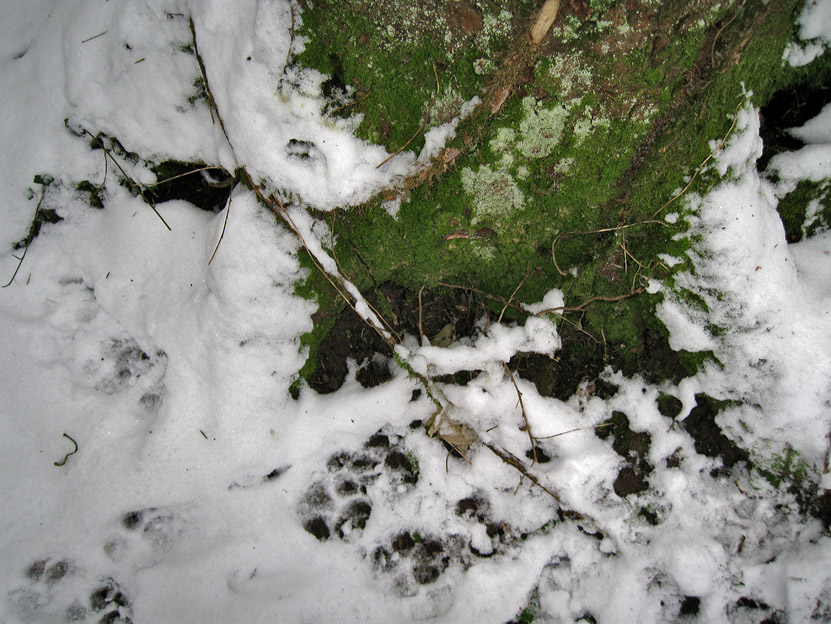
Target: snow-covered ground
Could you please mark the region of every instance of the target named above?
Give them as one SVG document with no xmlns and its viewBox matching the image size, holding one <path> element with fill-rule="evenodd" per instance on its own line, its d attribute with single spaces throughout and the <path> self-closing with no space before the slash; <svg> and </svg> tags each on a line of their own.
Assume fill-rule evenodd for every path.
<svg viewBox="0 0 831 624">
<path fill-rule="evenodd" d="M 721 461 L 697 453 L 691 436 L 657 409 L 660 393 L 681 399 L 681 420 L 696 406 L 695 394 L 742 402 L 719 413 L 718 424 L 762 466 L 795 455 L 808 476 L 831 488 L 828 466 L 831 415 L 831 232 L 788 246 L 775 207 L 797 180 L 831 178 L 831 115 L 828 108 L 800 132 L 807 147 L 774 159 L 779 185 L 761 179 L 754 164 L 760 152 L 758 111 L 749 103 L 740 110 L 735 130 L 713 165 L 727 180 L 705 197 L 688 197 L 672 218 L 688 218 L 696 243 L 691 272 L 676 275 L 674 285 L 650 284 L 667 295 L 658 313 L 670 329 L 673 349 L 712 350 L 720 361 L 677 386 L 658 387 L 608 371 L 619 392 L 607 400 L 584 392 L 565 402 L 539 396 L 532 384 L 517 378 L 531 428 L 552 461 L 531 469 L 572 514 L 560 519 L 556 502 L 478 442 L 468 450 L 469 463 L 451 457 L 413 421 L 427 421 L 436 408 L 405 371 L 370 391 L 351 380 L 333 395 L 320 396 L 306 388 L 296 401 L 287 392 L 305 358 L 298 337 L 311 328 L 315 305 L 296 296 L 298 241 L 240 185 L 218 215 L 175 200 L 152 209 L 117 182 L 115 164 L 84 135 L 105 133 L 145 159 L 207 162 L 246 170 L 294 203 L 292 213 L 303 228 L 305 205 L 324 209 L 360 201 L 416 166 L 416 156 L 405 153 L 376 168 L 389 154 L 354 138 L 350 122 L 326 118 L 319 90 L 322 76 L 285 65 L 303 43 L 290 35 L 298 9 L 281 0 L 149 0 L 142 2 L 3 0 L 0 31 L 1 249 L 25 239 L 36 208 L 56 211 L 63 221 L 43 227 L 1 298 L 0 425 L 0 623 L 18 622 L 507 622 L 531 602 L 538 622 L 669 622 L 696 612 L 701 622 L 831 621 L 831 541 L 819 522 L 797 513 L 794 497 L 738 464 L 728 478 L 717 472 Z M 406 341 L 399 353 L 413 370 L 428 374 L 475 368 L 484 372 L 467 386 L 443 388 L 450 417 L 522 459 L 528 443 L 514 385 L 501 364 L 519 350 L 552 353 L 560 346 L 553 323 L 537 317 L 522 327 L 493 326 L 476 341 L 440 349 Z M 624 460 L 590 429 L 542 439 L 604 421 L 624 412 L 633 431 L 649 433 L 649 491 L 621 499 L 612 488 Z M 191 104 L 201 72 L 191 48 L 190 18 L 230 143 L 202 100 Z M 75 186 L 83 180 L 106 185 L 103 211 Z M 156 182 L 148 168 L 113 155 L 141 185 Z M 19 264 L 8 250 L 0 261 L 4 284 Z M 705 301 L 709 314 L 689 305 L 680 288 Z M 306 231 L 310 244 L 329 235 L 317 224 Z M 812 2 L 806 15 L 827 13 L 829 3 Z M 552 291 L 540 309 L 556 306 L 561 295 Z M 820 47 L 831 35 L 804 31 Z"/>
</svg>

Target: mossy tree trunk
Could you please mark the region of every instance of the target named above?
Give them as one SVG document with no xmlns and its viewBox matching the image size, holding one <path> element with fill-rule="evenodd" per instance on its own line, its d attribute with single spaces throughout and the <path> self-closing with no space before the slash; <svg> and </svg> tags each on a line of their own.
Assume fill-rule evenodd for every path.
<svg viewBox="0 0 831 624">
<path fill-rule="evenodd" d="M 783 65 L 782 52 L 793 38 L 802 0 L 562 0 L 554 26 L 537 46 L 528 35 L 542 2 L 518 0 L 351 0 L 315 0 L 304 5 L 302 33 L 307 39 L 300 62 L 332 76 L 325 85 L 334 115 L 363 115 L 358 134 L 394 152 L 404 146 L 418 154 L 428 129 L 452 121 L 475 96 L 476 108 L 455 128 L 455 136 L 425 169 L 363 205 L 319 215 L 335 228 L 335 253 L 345 275 L 395 313 L 387 283 L 414 295 L 423 288 L 438 292 L 450 285 L 470 287 L 499 314 L 507 301 L 537 301 L 551 288 L 560 288 L 571 311 L 563 322 L 564 349 L 574 362 L 568 373 L 575 385 L 582 375 L 595 375 L 606 364 L 657 378 L 683 376 L 695 362 L 669 350 L 663 329 L 653 316 L 656 298 L 642 291 L 645 278 L 671 279 L 672 270 L 660 261 L 659 253 L 683 257 L 684 243 L 672 239 L 682 227 L 663 218 L 682 207 L 678 192 L 704 192 L 713 180 L 702 174 L 687 183 L 712 151 L 711 141 L 728 135 L 736 108 L 745 100 L 763 107 L 779 89 L 829 73 L 827 69 L 796 70 Z M 325 281 L 311 277 L 321 305 L 313 348 L 333 324 L 343 309 Z M 520 320 L 524 315 L 509 304 L 504 316 Z"/>
</svg>

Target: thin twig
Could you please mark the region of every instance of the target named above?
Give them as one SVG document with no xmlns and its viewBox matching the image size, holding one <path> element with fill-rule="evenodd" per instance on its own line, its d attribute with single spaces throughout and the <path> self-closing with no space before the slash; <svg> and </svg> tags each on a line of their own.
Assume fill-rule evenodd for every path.
<svg viewBox="0 0 831 624">
<path fill-rule="evenodd" d="M 332 256 L 335 261 L 339 274 L 351 282 L 352 280 L 344 270 L 339 261 L 336 254 L 334 240 L 334 228 L 337 212 L 333 210 L 333 220 L 332 227 L 330 231 L 330 247 L 332 252 Z M 364 302 L 376 316 L 386 327 L 390 334 L 394 335 L 399 343 L 401 342 L 400 336 L 391 325 L 369 301 L 365 300 Z M 356 250 L 356 255 L 359 259 L 366 267 L 374 283 L 375 279 L 365 262 L 360 257 Z"/>
<path fill-rule="evenodd" d="M 261 201 L 280 217 L 298 238 L 315 266 L 346 303 L 393 349 L 400 341 L 400 337 L 394 332 L 388 332 L 365 317 L 358 312 L 355 303 L 345 291 L 345 287 L 339 286 L 328 272 L 322 266 L 309 247 L 299 229 L 280 200 L 272 193 L 267 197 L 255 183 L 248 172 L 243 170 L 245 176 L 250 187 Z M 389 325 L 372 307 L 369 303 L 365 301 L 366 304 L 384 324 Z"/>
<path fill-rule="evenodd" d="M 658 209 L 649 219 L 655 219 L 658 214 L 684 194 L 691 186 L 697 177 L 704 168 L 707 163 L 721 150 L 735 127 L 737 122 L 739 110 L 746 100 L 743 98 L 736 108 L 731 126 L 716 148 L 705 158 L 695 171 L 686 186 L 678 193 Z"/>
<path fill-rule="evenodd" d="M 531 429 L 524 406 L 524 403 L 522 397 L 522 393 L 519 389 L 513 374 L 508 365 L 503 362 L 503 367 L 507 372 L 515 388 L 518 398 L 521 411 L 525 424 L 525 429 L 528 435 L 531 445 L 533 456 L 533 462 L 537 464 L 538 458 L 537 453 L 536 442 Z"/>
<path fill-rule="evenodd" d="M 146 204 L 150 206 L 153 211 L 169 231 L 171 231 L 171 227 L 169 225 L 158 211 L 154 203 L 150 198 L 146 196 L 143 187 L 134 181 L 126 172 L 118 162 L 107 147 L 105 146 L 103 141 L 94 136 L 88 131 L 85 128 L 83 131 L 94 140 L 96 140 L 103 150 L 106 156 L 109 157 L 122 174 L 127 181 L 135 187 Z"/>
<path fill-rule="evenodd" d="M 109 31 L 105 31 L 81 41 L 82 44 L 86 43 L 104 35 Z"/>
<path fill-rule="evenodd" d="M 601 334 L 604 354 L 603 357 L 605 363 L 608 359 L 608 354 L 607 343 L 604 329 L 601 325 Z"/>
<path fill-rule="evenodd" d="M 418 293 L 419 315 L 418 319 L 419 339 L 419 344 L 423 347 L 423 340 L 424 336 L 422 322 L 422 294 L 424 290 L 426 285 L 422 285 Z"/>
<path fill-rule="evenodd" d="M 108 158 L 105 152 L 104 164 L 105 162 L 104 174 L 103 176 L 101 186 L 100 184 L 101 189 L 104 189 L 108 173 Z"/>
<path fill-rule="evenodd" d="M 359 103 L 366 99 L 371 94 L 372 90 L 370 90 L 358 99 L 354 100 L 335 109 L 326 114 L 330 117 L 343 110 Z"/>
<path fill-rule="evenodd" d="M 596 296 L 588 299 L 578 306 L 571 307 L 567 306 L 560 306 L 543 310 L 536 313 L 533 315 L 538 316 L 550 313 L 561 312 L 575 312 L 582 311 L 590 304 L 597 301 L 612 302 L 619 301 L 645 292 L 643 288 L 638 288 L 630 292 L 616 296 Z"/>
<path fill-rule="evenodd" d="M 225 233 L 230 211 L 231 202 L 232 198 L 232 194 L 229 194 L 227 202 L 225 209 L 225 216 L 221 233 L 214 250 L 208 263 L 209 267 L 212 262 L 218 250 Z"/>
<path fill-rule="evenodd" d="M 339 272 L 343 276 L 347 279 L 352 281 L 352 279 L 345 271 L 341 265 L 337 256 L 336 253 L 334 240 L 335 226 L 337 215 L 337 211 L 333 209 L 332 213 L 333 217 L 332 220 L 332 224 L 330 230 L 330 247 L 333 259 L 334 259 Z"/>
<path fill-rule="evenodd" d="M 501 323 L 504 314 L 506 310 L 510 304 L 513 300 L 517 293 L 530 275 L 531 270 L 530 267 L 530 262 L 529 262 L 525 276 L 523 278 L 512 293 L 508 300 L 503 307 L 497 320 L 497 323 Z"/>
<path fill-rule="evenodd" d="M 200 168 L 180 174 L 165 179 L 157 182 L 148 186 L 147 188 L 151 188 L 156 187 L 193 174 L 205 171 L 214 170 L 224 170 L 224 168 L 219 166 L 206 166 L 201 168 Z"/>
<path fill-rule="evenodd" d="M 568 434 L 585 430 L 597 429 L 599 428 L 613 425 L 613 423 L 601 423 L 601 424 L 584 427 L 577 428 L 569 430 L 559 433 L 548 436 L 538 437 L 537 440 L 550 439 Z"/>
<path fill-rule="evenodd" d="M 189 23 L 194 47 L 194 51 L 204 83 L 209 106 L 211 111 L 212 121 L 215 123 L 213 119 L 213 112 L 216 111 L 216 117 L 219 122 L 220 127 L 226 139 L 230 143 L 229 135 L 226 130 L 224 122 L 220 114 L 214 97 L 211 91 L 204 63 L 198 49 L 195 27 L 192 17 L 189 17 Z"/>
<path fill-rule="evenodd" d="M 649 224 L 656 224 L 667 228 L 667 223 L 653 219 L 658 213 L 656 212 L 651 219 L 625 224 L 618 226 L 586 231 L 572 231 L 562 232 L 557 235 L 552 242 L 552 260 L 556 269 L 561 276 L 565 276 L 569 274 L 562 270 L 557 262 L 556 255 L 556 246 L 559 240 L 574 235 L 584 235 L 597 234 L 621 231 L 633 227 Z"/>
<path fill-rule="evenodd" d="M 711 68 L 715 67 L 715 62 L 714 58 L 715 52 L 715 48 L 719 38 L 724 30 L 736 19 L 743 8 L 747 0 L 743 0 L 733 15 L 718 31 L 713 39 L 713 42 L 711 46 L 710 58 L 711 64 Z"/>
<path fill-rule="evenodd" d="M 497 295 L 493 295 L 471 286 L 466 286 L 451 284 L 443 282 L 438 282 L 439 285 L 448 288 L 470 291 L 485 297 L 502 303 L 514 309 L 522 312 L 528 314 L 527 310 L 519 305 L 511 303 L 505 298 Z"/>
<path fill-rule="evenodd" d="M 564 316 L 560 315 L 558 319 L 570 325 L 577 331 L 585 335 L 591 339 L 595 344 L 602 344 L 591 333 L 583 329 L 581 325 L 571 320 Z"/>
<path fill-rule="evenodd" d="M 422 132 L 429 122 L 429 115 L 416 132 L 408 141 L 392 154 L 386 158 L 386 159 L 376 166 L 376 169 L 381 167 L 408 147 L 411 142 Z"/>
<path fill-rule="evenodd" d="M 550 489 L 542 484 L 536 476 L 529 472 L 519 459 L 506 451 L 501 449 L 495 445 L 487 442 L 483 442 L 484 446 L 490 450 L 505 463 L 514 468 L 531 481 L 535 485 L 541 489 L 559 503 L 562 504 L 559 496 Z M 571 511 L 579 520 L 585 517 L 577 511 Z"/>
<path fill-rule="evenodd" d="M 24 260 L 32 239 L 33 240 L 36 227 L 37 218 L 45 195 L 45 188 L 42 186 L 40 200 L 38 201 L 29 234 L 26 241 L 23 253 L 19 259 L 16 269 L 8 282 L 4 285 L 0 286 L 0 288 L 8 288 L 14 280 Z"/>
</svg>

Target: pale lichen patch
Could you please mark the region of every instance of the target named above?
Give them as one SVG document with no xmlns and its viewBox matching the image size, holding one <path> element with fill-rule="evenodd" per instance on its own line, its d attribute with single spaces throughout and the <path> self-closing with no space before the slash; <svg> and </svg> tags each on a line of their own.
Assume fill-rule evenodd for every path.
<svg viewBox="0 0 831 624">
<path fill-rule="evenodd" d="M 461 175 L 462 184 L 465 191 L 474 197 L 475 211 L 471 218 L 472 224 L 477 224 L 504 216 L 524 207 L 524 195 L 509 172 L 503 167 L 505 163 L 500 161 L 499 168 L 493 169 L 487 165 L 482 166 L 475 170 L 468 168 L 462 170 Z"/>
<path fill-rule="evenodd" d="M 563 100 L 576 98 L 580 98 L 590 91 L 593 83 L 593 76 L 591 71 L 577 55 L 559 55 L 554 58 L 548 71 L 549 75 L 558 82 L 560 96 Z"/>
<path fill-rule="evenodd" d="M 607 118 L 593 115 L 591 109 L 584 111 L 584 116 L 577 120 L 572 131 L 577 139 L 577 144 L 580 145 L 586 137 L 596 129 L 602 127 L 609 127 L 611 121 Z"/>
<path fill-rule="evenodd" d="M 509 36 L 511 29 L 511 23 L 513 16 L 509 11 L 502 9 L 498 15 L 486 14 L 483 18 L 483 26 L 481 31 L 476 37 L 476 43 L 485 53 L 491 54 L 491 47 L 494 41 Z"/>
<path fill-rule="evenodd" d="M 522 137 L 517 146 L 521 153 L 528 158 L 541 158 L 549 155 L 562 137 L 565 121 L 570 111 L 562 105 L 547 107 L 538 102 L 532 97 L 525 97 L 522 102 L 525 114 L 519 126 L 520 133 Z"/>
</svg>

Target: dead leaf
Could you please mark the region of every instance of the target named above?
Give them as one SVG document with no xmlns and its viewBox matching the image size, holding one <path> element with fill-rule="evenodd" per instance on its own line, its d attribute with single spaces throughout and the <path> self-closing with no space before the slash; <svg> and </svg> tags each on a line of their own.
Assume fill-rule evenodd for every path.
<svg viewBox="0 0 831 624">
<path fill-rule="evenodd" d="M 451 445 L 461 455 L 466 459 L 466 454 L 471 445 L 479 440 L 475 431 L 466 425 L 455 420 L 448 414 L 448 410 L 452 411 L 453 407 L 446 407 L 436 412 L 425 424 L 428 428 L 427 433 L 432 437 L 437 437 Z"/>
</svg>

